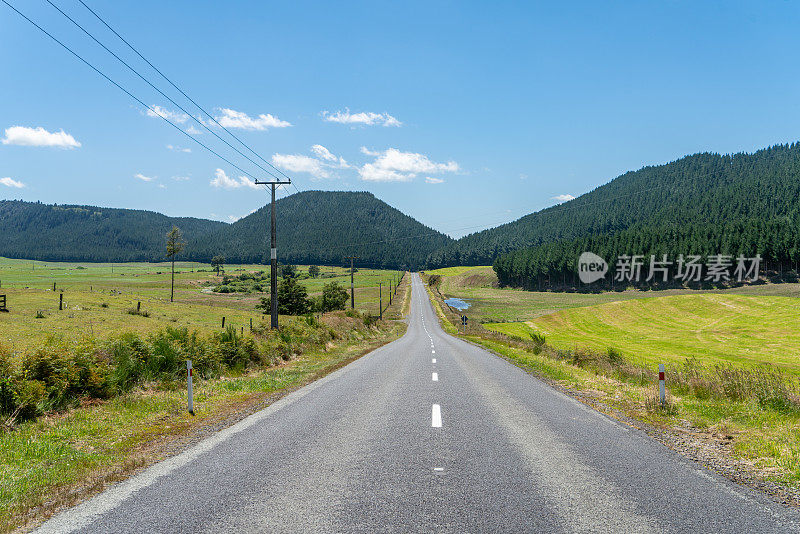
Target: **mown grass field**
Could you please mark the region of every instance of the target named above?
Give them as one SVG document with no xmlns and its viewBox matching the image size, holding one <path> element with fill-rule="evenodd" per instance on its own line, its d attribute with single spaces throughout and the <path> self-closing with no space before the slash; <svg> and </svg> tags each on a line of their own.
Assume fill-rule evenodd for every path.
<svg viewBox="0 0 800 534">
<path fill-rule="evenodd" d="M 466 314 L 489 329 L 528 340 L 530 332 L 544 333 L 549 345 L 561 349 L 585 348 L 602 352 L 614 347 L 633 363 L 650 366 L 660 363 L 681 363 L 688 358 L 697 358 L 704 364 L 731 363 L 747 365 L 770 364 L 800 375 L 800 284 L 763 284 L 724 290 L 704 291 L 686 290 L 605 292 L 596 294 L 537 292 L 498 288 L 490 267 L 458 267 L 427 272 L 442 275 L 440 290 L 447 297 L 455 296 L 468 300 L 471 305 Z"/>
<path fill-rule="evenodd" d="M 644 291 L 632 290 L 616 292 L 589 293 L 537 292 L 498 287 L 496 275 L 490 266 L 456 267 L 427 271 L 429 275 L 437 274 L 442 276 L 440 291 L 447 297 L 458 297 L 467 300 L 471 306 L 466 313 L 473 320 L 484 323 L 513 322 L 530 321 L 539 317 L 567 309 L 599 305 L 607 303 L 648 298 L 692 294 L 708 294 L 800 297 L 800 284 L 770 284 L 747 286 L 723 290 L 709 290 L 705 291 L 673 289 L 658 291 Z"/>
<path fill-rule="evenodd" d="M 652 366 L 662 363 L 682 363 L 686 358 L 695 357 L 705 364 L 731 363 L 750 365 L 772 364 L 794 374 L 800 374 L 800 301 L 792 297 L 700 294 L 638 299 L 564 310 L 523 323 L 486 324 L 487 328 L 520 337 L 528 337 L 530 332 L 543 333 L 551 346 L 562 349 L 581 348 L 604 351 L 610 347 L 617 350 L 633 363 Z"/>
<path fill-rule="evenodd" d="M 186 262 L 176 262 L 175 302 L 169 302 L 170 267 L 168 263 L 142 263 L 108 264 L 41 262 L 0 258 L 0 293 L 7 296 L 9 313 L 0 313 L 0 343 L 14 352 L 34 349 L 50 339 L 70 341 L 85 336 L 103 338 L 123 330 L 148 334 L 168 326 L 183 326 L 202 332 L 219 331 L 224 316 L 227 325 L 249 328 L 250 320 L 259 321 L 262 314 L 256 307 L 264 293 L 236 294 L 215 294 L 203 283 L 216 283 L 220 279 L 209 265 Z M 388 283 L 401 275 L 395 271 L 362 269 L 355 273 L 356 308 L 360 311 L 378 315 L 379 283 L 383 284 L 384 308 L 388 302 Z M 320 278 L 300 280 L 312 297 L 321 293 L 324 284 L 336 281 L 349 290 L 350 282 L 349 270 L 339 267 L 321 267 Z M 245 272 L 269 271 L 269 267 L 261 265 L 230 265 L 225 267 L 226 274 L 235 275 Z M 139 304 L 149 317 L 127 314 Z M 59 293 L 64 293 L 64 310 L 59 311 Z M 300 266 L 300 273 L 307 273 L 307 267 Z"/>
</svg>

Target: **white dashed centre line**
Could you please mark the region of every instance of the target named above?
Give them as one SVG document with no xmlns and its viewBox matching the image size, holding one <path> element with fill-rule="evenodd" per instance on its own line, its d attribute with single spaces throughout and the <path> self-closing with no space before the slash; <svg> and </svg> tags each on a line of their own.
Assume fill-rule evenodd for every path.
<svg viewBox="0 0 800 534">
<path fill-rule="evenodd" d="M 432 421 L 431 426 L 434 428 L 440 428 L 442 425 L 441 413 L 441 409 L 439 404 L 432 404 Z"/>
<path fill-rule="evenodd" d="M 435 354 L 435 350 L 432 350 L 431 353 L 434 354 Z"/>
<path fill-rule="evenodd" d="M 432 358 L 432 363 L 435 364 L 436 362 L 436 358 Z"/>
<path fill-rule="evenodd" d="M 440 471 L 438 472 L 444 471 L 444 468 L 440 467 L 436 467 L 432 470 L 436 471 Z"/>
<path fill-rule="evenodd" d="M 438 381 L 438 374 L 437 372 L 433 372 L 432 375 L 432 381 Z"/>
</svg>

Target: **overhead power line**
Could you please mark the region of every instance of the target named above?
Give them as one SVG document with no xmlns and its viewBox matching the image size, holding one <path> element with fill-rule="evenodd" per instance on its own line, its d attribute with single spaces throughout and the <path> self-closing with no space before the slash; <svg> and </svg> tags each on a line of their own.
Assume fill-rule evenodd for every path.
<svg viewBox="0 0 800 534">
<path fill-rule="evenodd" d="M 6 0 L 0 0 L 6 5 L 23 18 L 90 68 L 113 85 L 122 91 L 138 103 L 151 111 L 184 135 L 203 148 L 220 159 L 256 181 L 256 177 L 232 162 L 185 131 L 180 127 L 149 105 L 144 102 L 104 73 L 46 30 L 15 7 Z"/>
<path fill-rule="evenodd" d="M 290 182 L 291 178 L 278 168 L 259 154 L 232 132 L 218 122 L 216 118 L 187 94 L 179 87 L 159 69 L 145 57 L 131 44 L 113 28 L 95 11 L 82 0 L 77 0 L 90 12 L 107 28 L 113 33 L 139 57 L 145 62 L 175 89 L 179 92 L 218 126 L 224 130 L 244 147 L 259 159 L 271 167 Z M 189 112 L 184 112 L 191 116 Z"/>
<path fill-rule="evenodd" d="M 59 7 L 51 0 L 46 0 L 48 3 L 84 33 L 126 67 L 133 73 L 152 88 L 178 108 L 189 118 L 190 118 L 232 149 L 251 163 L 277 180 L 280 178 L 249 157 L 220 136 L 203 122 L 189 112 L 182 106 L 156 86 L 120 57 Z"/>
</svg>

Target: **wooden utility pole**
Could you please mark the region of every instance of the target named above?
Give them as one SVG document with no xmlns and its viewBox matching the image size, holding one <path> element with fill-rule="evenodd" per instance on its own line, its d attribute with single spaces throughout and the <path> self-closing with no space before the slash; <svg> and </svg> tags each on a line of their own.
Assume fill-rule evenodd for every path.
<svg viewBox="0 0 800 534">
<path fill-rule="evenodd" d="M 256 185 L 269 185 L 271 188 L 271 213 L 270 217 L 271 223 L 271 247 L 270 249 L 271 263 L 271 329 L 278 329 L 278 314 L 277 291 L 277 244 L 276 221 L 276 210 L 275 199 L 277 186 L 291 183 L 291 181 L 261 181 L 255 180 Z"/>
<path fill-rule="evenodd" d="M 351 256 L 344 259 L 350 259 L 351 265 L 351 309 L 354 309 L 354 260 L 360 258 L 356 256 Z"/>
</svg>

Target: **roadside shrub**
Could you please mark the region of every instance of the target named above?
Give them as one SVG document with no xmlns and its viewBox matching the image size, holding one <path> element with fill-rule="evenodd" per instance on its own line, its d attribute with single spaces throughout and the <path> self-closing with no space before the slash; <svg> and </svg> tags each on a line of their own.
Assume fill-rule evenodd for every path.
<svg viewBox="0 0 800 534">
<path fill-rule="evenodd" d="M 624 361 L 622 354 L 616 349 L 612 347 L 607 347 L 607 356 L 609 361 L 613 364 L 620 363 Z"/>
<path fill-rule="evenodd" d="M 529 335 L 533 343 L 532 352 L 537 355 L 540 354 L 546 342 L 546 339 L 544 335 L 536 332 L 530 332 Z"/>
<path fill-rule="evenodd" d="M 251 336 L 240 335 L 233 325 L 221 332 L 205 335 L 182 328 L 169 327 L 145 337 L 129 332 L 101 343 L 87 336 L 76 342 L 66 342 L 60 338 L 53 338 L 40 350 L 16 360 L 0 345 L 0 429 L 13 427 L 18 422 L 32 419 L 43 414 L 77 405 L 82 398 L 104 399 L 129 392 L 138 386 L 153 383 L 168 389 L 178 387 L 185 376 L 185 360 L 191 358 L 196 377 L 207 378 L 219 377 L 226 369 L 244 370 L 249 366 L 274 366 L 313 347 L 327 347 L 328 342 L 348 334 L 362 337 L 368 319 L 355 311 L 349 320 L 343 312 L 332 312 L 320 320 L 311 315 L 301 319 L 282 321 L 280 331 L 270 330 L 268 321 L 254 324 Z"/>
<path fill-rule="evenodd" d="M 26 357 L 23 363 L 23 375 L 25 379 L 40 382 L 45 387 L 45 398 L 40 399 L 40 405 L 36 407 L 40 412 L 44 412 L 62 409 L 80 393 L 79 380 L 79 372 L 72 357 L 60 347 L 45 347 Z"/>
<path fill-rule="evenodd" d="M 45 316 L 42 311 L 40 311 L 40 310 L 36 312 L 35 317 L 35 318 L 40 319 L 45 318 Z"/>
<path fill-rule="evenodd" d="M 141 341 L 136 333 L 125 333 L 117 340 L 112 343 L 110 349 L 114 367 L 110 377 L 110 384 L 115 393 L 119 394 L 127 392 L 142 381 L 145 374 L 145 363 L 149 358 L 149 350 L 145 343 Z"/>
</svg>

